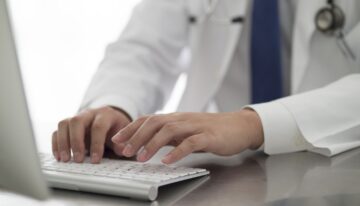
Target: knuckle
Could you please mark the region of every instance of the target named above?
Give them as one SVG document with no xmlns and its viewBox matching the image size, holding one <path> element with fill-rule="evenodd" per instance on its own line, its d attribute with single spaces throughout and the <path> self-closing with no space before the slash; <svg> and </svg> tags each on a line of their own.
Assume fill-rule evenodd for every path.
<svg viewBox="0 0 360 206">
<path fill-rule="evenodd" d="M 100 130 L 105 127 L 104 123 L 101 121 L 97 121 L 93 123 L 91 128 L 93 129 L 91 130 Z"/>
<path fill-rule="evenodd" d="M 82 123 L 82 118 L 79 116 L 75 116 L 71 118 L 70 119 L 69 121 L 70 125 L 78 125 Z"/>
<path fill-rule="evenodd" d="M 58 145 L 59 150 L 61 151 L 65 151 L 69 150 L 69 146 L 65 143 L 63 142 L 65 141 L 60 141 Z"/>
<path fill-rule="evenodd" d="M 70 119 L 63 119 L 65 120 L 61 120 L 58 124 L 58 128 L 62 128 L 67 127 L 69 120 Z"/>
<path fill-rule="evenodd" d="M 147 121 L 151 124 L 152 124 L 156 125 L 161 123 L 162 121 L 162 117 L 158 115 L 152 115 L 154 116 L 150 116 Z"/>
<path fill-rule="evenodd" d="M 101 147 L 102 146 L 98 143 L 92 143 L 91 146 L 92 149 L 97 149 Z"/>
<path fill-rule="evenodd" d="M 206 131 L 202 131 L 203 135 L 202 137 L 201 135 L 201 139 L 207 138 L 206 139 L 206 141 L 201 141 L 204 143 L 208 143 L 208 141 L 213 141 L 217 138 L 216 137 L 221 135 L 222 134 L 218 134 L 216 131 L 204 130 Z"/>
<path fill-rule="evenodd" d="M 187 146 L 191 149 L 194 150 L 198 147 L 198 140 L 197 138 L 193 138 L 189 137 L 191 138 L 186 139 Z"/>
<path fill-rule="evenodd" d="M 179 125 L 175 123 L 168 123 L 166 124 L 165 124 L 163 128 L 166 132 L 170 133 L 174 133 L 179 130 Z"/>
<path fill-rule="evenodd" d="M 144 141 L 142 137 L 138 135 L 137 135 L 133 137 L 127 142 L 129 143 L 136 148 L 137 148 L 143 145 L 144 143 Z"/>
<path fill-rule="evenodd" d="M 65 135 L 59 135 L 56 139 L 56 141 L 58 145 L 59 150 L 67 150 L 69 146 L 69 137 Z"/>
<path fill-rule="evenodd" d="M 70 144 L 71 142 L 71 146 L 75 149 L 79 149 L 80 147 L 83 143 L 83 141 L 79 138 L 72 138 Z"/>
<path fill-rule="evenodd" d="M 57 136 L 58 144 L 61 145 L 66 145 L 68 143 L 69 139 L 70 138 L 66 135 L 59 135 Z"/>
<path fill-rule="evenodd" d="M 161 146 L 161 142 L 157 139 L 152 139 L 148 144 L 146 147 L 150 150 L 155 150 L 153 149 L 157 148 Z"/>
<path fill-rule="evenodd" d="M 104 147 L 104 145 L 98 143 L 95 143 L 91 144 L 91 151 L 94 152 L 101 151 Z"/>
<path fill-rule="evenodd" d="M 175 151 L 175 152 L 172 153 L 172 155 L 176 158 L 177 158 L 183 154 L 185 153 L 185 151 L 183 147 L 177 147 Z"/>
</svg>

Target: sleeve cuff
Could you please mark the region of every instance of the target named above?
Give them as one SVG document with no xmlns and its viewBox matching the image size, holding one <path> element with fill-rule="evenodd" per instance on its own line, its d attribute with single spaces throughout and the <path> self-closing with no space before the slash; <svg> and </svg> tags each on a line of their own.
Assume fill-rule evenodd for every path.
<svg viewBox="0 0 360 206">
<path fill-rule="evenodd" d="M 273 101 L 273 102 L 251 105 L 244 107 L 252 109 L 257 112 L 260 117 L 262 123 L 264 134 L 264 145 L 260 148 L 263 148 L 265 153 L 269 154 L 269 155 L 273 154 L 288 153 L 293 152 L 302 151 L 307 149 L 309 144 L 305 140 L 300 131 L 295 120 L 291 114 L 281 102 L 277 101 Z"/>
<path fill-rule="evenodd" d="M 117 96 L 112 96 L 108 95 L 110 96 L 103 96 L 95 99 L 95 100 L 87 102 L 82 103 L 82 104 L 79 110 L 83 110 L 87 108 L 94 109 L 94 108 L 98 108 L 104 106 L 111 106 L 116 107 L 125 111 L 133 120 L 137 119 L 140 115 L 138 110 L 134 102 L 130 99 Z"/>
</svg>

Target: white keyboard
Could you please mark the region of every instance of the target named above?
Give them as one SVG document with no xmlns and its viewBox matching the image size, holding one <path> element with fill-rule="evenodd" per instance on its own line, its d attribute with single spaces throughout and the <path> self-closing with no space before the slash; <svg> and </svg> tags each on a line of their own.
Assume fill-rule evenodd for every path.
<svg viewBox="0 0 360 206">
<path fill-rule="evenodd" d="M 160 186 L 184 180 L 209 174 L 207 170 L 203 169 L 182 167 L 166 166 L 168 165 L 158 164 L 142 163 L 133 161 L 119 160 L 103 159 L 100 164 L 91 164 L 89 158 L 85 159 L 84 163 L 76 163 L 71 161 L 66 163 L 58 162 L 49 154 L 40 154 L 42 169 L 46 175 L 47 172 L 52 172 L 82 175 L 92 177 L 101 177 L 126 180 L 146 182 L 153 185 Z"/>
<path fill-rule="evenodd" d="M 206 172 L 206 169 L 201 169 L 181 167 L 173 167 L 165 165 L 159 164 L 154 164 L 142 163 L 133 161 L 117 160 L 103 159 L 100 164 L 91 164 L 89 158 L 85 159 L 84 163 L 66 162 L 68 163 L 58 162 L 50 155 L 41 155 L 42 169 L 46 171 L 55 171 L 60 172 L 81 174 L 83 175 L 100 176 L 114 178 L 129 179 L 134 180 L 154 182 L 158 183 L 167 182 L 170 180 Z"/>
</svg>

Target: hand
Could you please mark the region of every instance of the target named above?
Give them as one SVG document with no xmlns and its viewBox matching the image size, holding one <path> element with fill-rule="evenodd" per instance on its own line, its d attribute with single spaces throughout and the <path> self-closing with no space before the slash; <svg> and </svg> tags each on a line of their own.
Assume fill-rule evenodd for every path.
<svg viewBox="0 0 360 206">
<path fill-rule="evenodd" d="M 255 111 L 246 109 L 237 112 L 227 113 L 177 113 L 165 115 L 157 115 L 147 116 L 140 118 L 118 132 L 112 139 L 115 144 L 123 148 L 123 155 L 127 157 L 131 157 L 137 154 L 139 150 L 143 147 L 142 151 L 137 156 L 137 160 L 143 162 L 148 160 L 162 147 L 169 144 L 176 147 L 163 158 L 162 162 L 166 164 L 171 164 L 196 151 L 205 151 L 220 155 L 231 155 L 239 153 L 247 148 L 255 149 L 261 146 L 263 142 L 263 131 L 260 119 Z"/>
<path fill-rule="evenodd" d="M 110 139 L 115 133 L 126 126 L 130 123 L 130 119 L 125 113 L 120 110 L 108 106 L 97 109 L 86 110 L 71 118 L 65 119 L 59 122 L 58 126 L 58 130 L 53 133 L 52 140 L 52 148 L 54 157 L 59 161 L 67 162 L 71 159 L 71 155 L 70 151 L 71 149 L 74 156 L 74 161 L 79 163 L 84 161 L 85 153 L 90 150 L 91 162 L 94 163 L 99 163 L 104 153 L 104 147 L 105 145 L 113 150 L 116 154 L 121 155 L 123 149 L 121 146 L 113 144 Z"/>
</svg>

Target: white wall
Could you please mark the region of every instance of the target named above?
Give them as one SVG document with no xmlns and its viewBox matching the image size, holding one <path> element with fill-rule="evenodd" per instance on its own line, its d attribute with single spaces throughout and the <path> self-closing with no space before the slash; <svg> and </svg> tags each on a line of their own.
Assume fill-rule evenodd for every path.
<svg viewBox="0 0 360 206">
<path fill-rule="evenodd" d="M 141 0 L 14 0 L 10 1 L 20 60 L 31 114 L 40 152 L 51 152 L 51 134 L 56 129 L 58 121 L 76 113 L 84 93 L 91 78 L 103 56 L 106 45 L 116 39 L 126 24 L 133 8 Z"/>
</svg>

